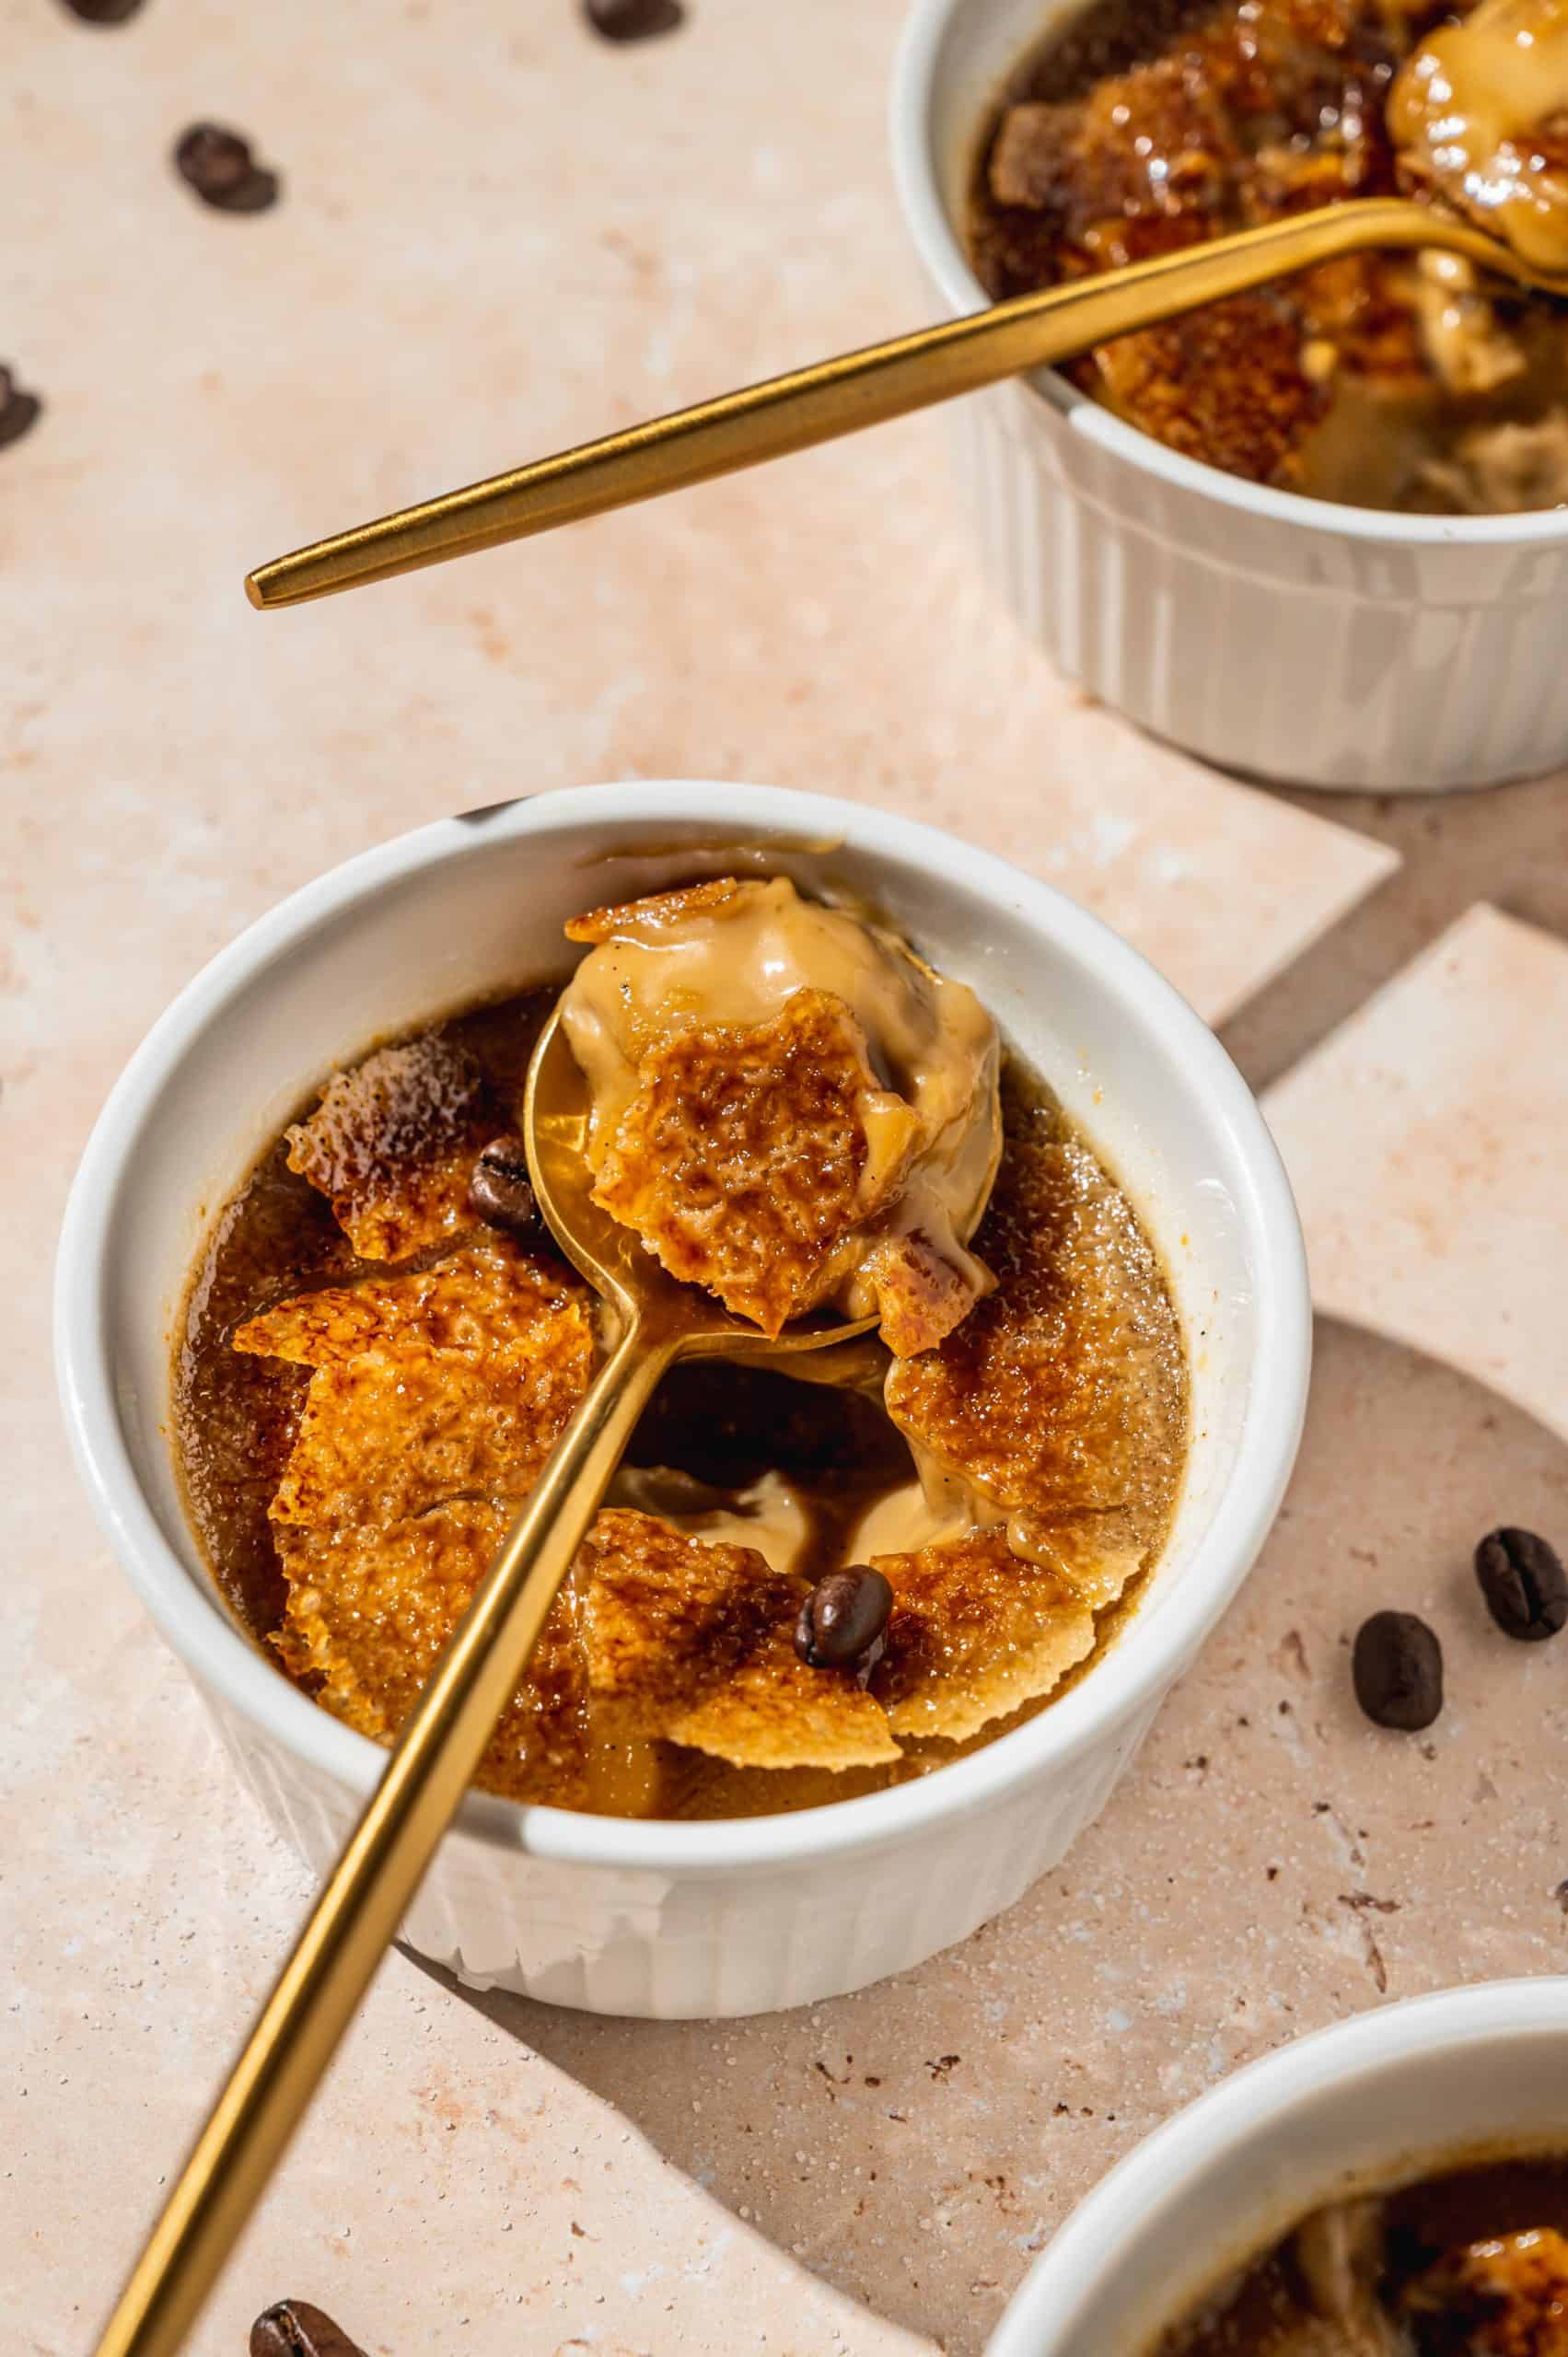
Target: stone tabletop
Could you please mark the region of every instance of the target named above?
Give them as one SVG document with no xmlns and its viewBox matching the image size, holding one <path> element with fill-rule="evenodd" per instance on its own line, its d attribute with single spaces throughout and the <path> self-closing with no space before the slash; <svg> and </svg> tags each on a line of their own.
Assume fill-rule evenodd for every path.
<svg viewBox="0 0 1568 2357">
<path fill-rule="evenodd" d="M 1501 1519 L 1568 1533 L 1562 1158 L 1568 1133 L 1568 784 L 1558 779 L 1438 804 L 1264 794 L 1149 742 L 1053 677 L 987 598 L 949 508 L 937 428 L 917 421 L 551 540 L 275 617 L 244 605 L 242 571 L 305 537 L 912 319 L 914 298 L 883 157 L 882 110 L 900 0 L 692 0 L 679 31 L 633 48 L 596 41 L 567 0 L 280 0 L 250 11 L 147 5 L 120 26 L 84 25 L 58 0 L 2 0 L 0 360 L 45 406 L 0 456 L 0 766 L 6 816 L 0 1031 L 6 1470 L 0 2031 L 0 2348 L 54 2357 L 83 2351 L 308 1894 L 301 1869 L 262 1827 L 93 1527 L 64 1451 L 48 1365 L 48 1267 L 70 1171 L 113 1074 L 167 1000 L 221 943 L 320 867 L 426 818 L 572 781 L 688 774 L 816 786 L 909 810 L 999 849 L 1106 914 L 1215 1020 L 1267 1102 L 1304 1204 L 1322 1312 L 1309 1429 L 1291 1497 L 1258 1571 L 1091 1835 L 1011 1913 L 904 1980 L 807 2013 L 716 2026 L 613 2023 L 463 1992 L 396 1953 L 192 2340 L 200 2357 L 240 2357 L 250 2316 L 285 2293 L 325 2305 L 377 2357 L 973 2351 L 1065 2211 L 1145 2129 L 1235 2065 L 1308 2026 L 1443 1983 L 1568 1967 L 1564 1663 L 1498 1640 L 1468 1583 L 1473 1540 Z M 1424 1741 L 1375 1732 L 1349 1701 L 1347 1644 L 1364 1613 L 1387 1603 L 1424 1612 L 1444 1632 L 1451 1703 Z M 284 184 L 270 212 L 205 208 L 169 168 L 172 143 L 203 116 L 240 128 Z"/>
</svg>

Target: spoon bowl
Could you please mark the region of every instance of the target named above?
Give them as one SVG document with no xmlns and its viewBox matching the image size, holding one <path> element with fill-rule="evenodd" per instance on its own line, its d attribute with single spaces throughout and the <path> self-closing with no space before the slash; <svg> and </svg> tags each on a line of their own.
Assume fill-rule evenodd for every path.
<svg viewBox="0 0 1568 2357">
<path fill-rule="evenodd" d="M 813 1312 L 772 1338 L 698 1288 L 670 1275 L 632 1232 L 596 1202 L 587 1149 L 589 1106 L 586 1081 L 567 1041 L 558 1002 L 535 1045 L 525 1085 L 521 1131 L 538 1207 L 557 1243 L 589 1285 L 614 1311 L 623 1335 L 634 1327 L 672 1359 L 690 1357 L 774 1359 L 828 1348 L 873 1332 L 878 1321 L 874 1314 L 852 1320 Z"/>
</svg>

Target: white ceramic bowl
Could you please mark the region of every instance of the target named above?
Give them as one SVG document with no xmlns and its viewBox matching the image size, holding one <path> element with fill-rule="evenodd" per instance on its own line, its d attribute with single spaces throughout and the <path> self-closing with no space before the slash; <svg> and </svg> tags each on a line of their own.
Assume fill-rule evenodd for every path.
<svg viewBox="0 0 1568 2357">
<path fill-rule="evenodd" d="M 731 785 L 642 783 L 557 793 L 433 826 L 362 855 L 300 891 L 213 961 L 157 1024 L 117 1086 L 88 1144 L 66 1213 L 57 1280 L 57 1355 L 67 1424 L 99 1516 L 140 1594 L 208 1700 L 226 1741 L 265 1808 L 318 1869 L 335 1852 L 383 1762 L 377 1748 L 314 1706 L 276 1671 L 226 1615 L 204 1575 L 176 1492 L 168 1437 L 169 1336 L 203 1226 L 314 1082 L 372 1039 L 494 991 L 555 976 L 570 965 L 562 923 L 580 907 L 732 865 L 744 844 L 809 886 L 849 888 L 889 911 L 936 963 L 968 980 L 1108 1152 L 1165 1249 L 1192 1349 L 1195 1444 L 1170 1549 L 1133 1623 L 1087 1679 L 1036 1720 L 950 1769 L 896 1790 L 805 1813 L 742 1822 L 644 1824 L 470 1797 L 410 1915 L 406 1937 L 470 1980 L 602 2012 L 663 2016 L 734 2014 L 811 2002 L 914 1964 L 1011 1903 L 1098 1813 L 1159 1705 L 1247 1573 L 1274 1515 L 1296 1447 L 1307 1373 L 1310 1317 L 1298 1226 L 1279 1160 L 1250 1094 L 1212 1036 L 1170 987 L 1100 924 L 1048 888 L 937 831 L 826 798 Z"/>
<path fill-rule="evenodd" d="M 1266 778 L 1384 792 L 1453 789 L 1539 772 L 1568 761 L 1568 666 L 1562 661 L 1562 615 L 1568 586 L 1568 511 L 1480 518 L 1402 517 L 1318 502 L 1257 486 L 1174 453 L 1044 370 L 949 405 L 956 459 L 987 564 L 1004 595 L 1058 666 L 1114 708 L 1206 760 Z M 957 227 L 977 138 L 993 95 L 1019 57 L 1083 0 L 914 0 L 898 59 L 891 104 L 892 156 L 903 209 L 935 306 L 954 317 L 985 304 Z"/>
<path fill-rule="evenodd" d="M 1318 2203 L 1397 2184 L 1446 2165 L 1514 2150 L 1568 2149 L 1568 1978 L 1548 1977 L 1476 1985 L 1387 2006 L 1298 2040 L 1241 2071 L 1152 2133 L 1076 2210 L 1026 2280 L 987 2347 L 990 2357 L 1148 2357 L 1155 2337 L 1230 2267 L 1246 2262 Z"/>
</svg>

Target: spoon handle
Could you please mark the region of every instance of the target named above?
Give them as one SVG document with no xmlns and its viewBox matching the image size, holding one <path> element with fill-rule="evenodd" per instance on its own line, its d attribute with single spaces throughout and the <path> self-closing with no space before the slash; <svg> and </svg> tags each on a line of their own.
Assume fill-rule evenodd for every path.
<svg viewBox="0 0 1568 2357">
<path fill-rule="evenodd" d="M 1007 302 L 809 366 L 541 459 L 333 536 L 262 565 L 246 578 L 247 595 L 258 609 L 296 603 L 531 535 L 794 452 L 1084 352 L 1104 342 L 1337 255 L 1375 246 L 1439 245 L 1492 257 L 1493 267 L 1510 266 L 1496 243 L 1405 200 L 1367 199 L 1325 207 Z"/>
<path fill-rule="evenodd" d="M 672 1345 L 632 1327 L 603 1366 L 556 1446 L 405 1726 L 372 1798 L 321 1892 L 101 2337 L 97 2357 L 173 2357 L 303 2112 L 469 1785 L 505 1702 L 514 1690 L 638 1417 L 672 1355 Z"/>
</svg>

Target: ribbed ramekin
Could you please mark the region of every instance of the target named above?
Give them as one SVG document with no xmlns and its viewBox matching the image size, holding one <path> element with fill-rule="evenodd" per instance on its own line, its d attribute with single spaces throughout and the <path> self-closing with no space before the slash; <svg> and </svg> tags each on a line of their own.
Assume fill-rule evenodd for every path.
<svg viewBox="0 0 1568 2357">
<path fill-rule="evenodd" d="M 187 988 L 132 1060 L 95 1128 L 67 1207 L 56 1281 L 56 1347 L 65 1419 L 98 1516 L 137 1589 L 207 1699 L 229 1749 L 268 1814 L 319 1870 L 331 1858 L 380 1771 L 384 1755 L 293 1688 L 224 1610 L 204 1573 L 181 1508 L 168 1443 L 170 1337 L 203 1228 L 313 1083 L 371 1039 L 479 996 L 562 973 L 563 920 L 585 906 L 759 859 L 818 890 L 842 889 L 889 911 L 938 964 L 970 981 L 1107 1152 L 1164 1248 L 1192 1349 L 1194 1443 L 1176 1528 L 1147 1598 L 1104 1660 L 1056 1706 L 965 1760 L 899 1789 L 796 1815 L 734 1822 L 638 1823 L 470 1796 L 410 1915 L 406 1936 L 468 1980 L 601 2012 L 657 2016 L 738 2014 L 813 2002 L 915 1964 L 1011 1903 L 1098 1814 L 1160 1702 L 1247 1573 L 1273 1516 L 1297 1444 L 1309 1359 L 1309 1309 L 1298 1225 L 1283 1170 L 1252 1097 L 1217 1043 L 1167 982 L 1105 928 L 1050 888 L 939 832 L 832 799 L 732 785 L 640 783 L 558 793 L 441 823 L 373 851 L 320 878 L 251 928 Z"/>
<path fill-rule="evenodd" d="M 989 572 L 1006 600 L 1060 668 L 1144 726 L 1213 762 L 1266 779 L 1385 792 L 1452 790 L 1540 772 L 1568 761 L 1568 665 L 1562 660 L 1564 597 L 1568 595 L 1568 510 L 1482 518 L 1407 517 L 1314 501 L 1252 484 L 1173 453 L 1045 370 L 950 405 L 956 468 Z M 896 63 L 890 120 L 894 168 L 903 209 L 930 292 L 941 311 L 956 317 L 985 303 L 960 236 L 965 188 L 989 101 L 1019 56 L 1082 0 L 915 0 Z"/>
<path fill-rule="evenodd" d="M 1390 2004 L 1307 2037 L 1243 2069 L 1157 2129 L 1100 2183 L 1037 2261 L 987 2347 L 991 2357 L 1151 2357 L 1160 2330 L 1229 2270 L 1260 2253 L 1315 2207 L 1475 2159 L 1545 2151 L 1568 2154 L 1568 1979 L 1557 1976 L 1480 1984 Z"/>
</svg>

